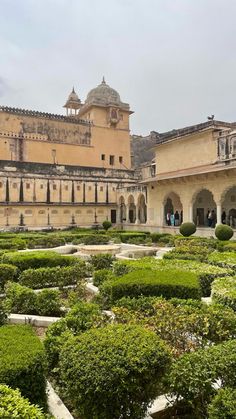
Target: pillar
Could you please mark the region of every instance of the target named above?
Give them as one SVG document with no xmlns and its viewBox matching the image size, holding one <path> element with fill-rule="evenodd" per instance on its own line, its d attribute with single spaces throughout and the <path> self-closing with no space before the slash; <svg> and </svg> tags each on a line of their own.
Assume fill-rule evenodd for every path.
<svg viewBox="0 0 236 419">
<path fill-rule="evenodd" d="M 216 213 L 217 221 L 217 225 L 220 224 L 221 224 L 222 207 L 222 206 L 221 202 L 218 202 L 217 205 L 217 215 Z"/>
<path fill-rule="evenodd" d="M 192 222 L 193 222 L 193 205 L 192 201 L 189 205 L 189 221 Z"/>
</svg>

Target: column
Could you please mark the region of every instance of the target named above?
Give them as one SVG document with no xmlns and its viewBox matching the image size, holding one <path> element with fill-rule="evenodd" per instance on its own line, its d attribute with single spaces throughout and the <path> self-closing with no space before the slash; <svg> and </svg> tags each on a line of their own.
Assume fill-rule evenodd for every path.
<svg viewBox="0 0 236 419">
<path fill-rule="evenodd" d="M 193 222 L 193 203 L 190 203 L 189 206 L 189 221 L 192 222 Z"/>
<path fill-rule="evenodd" d="M 218 202 L 217 205 L 217 215 L 216 213 L 217 221 L 217 225 L 220 224 L 221 224 L 222 207 L 222 206 L 221 202 Z"/>
</svg>

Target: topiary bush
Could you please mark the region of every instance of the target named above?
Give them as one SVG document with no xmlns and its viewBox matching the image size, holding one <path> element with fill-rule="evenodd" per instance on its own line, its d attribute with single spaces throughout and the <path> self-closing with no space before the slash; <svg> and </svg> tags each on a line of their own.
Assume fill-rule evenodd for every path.
<svg viewBox="0 0 236 419">
<path fill-rule="evenodd" d="M 234 233 L 233 229 L 229 226 L 228 225 L 220 224 L 215 229 L 215 235 L 219 240 L 224 241 L 230 240 Z"/>
<path fill-rule="evenodd" d="M 179 230 L 181 235 L 185 237 L 189 237 L 190 236 L 196 232 L 196 225 L 194 223 L 190 222 L 184 222 L 186 223 L 182 223 Z"/>
<path fill-rule="evenodd" d="M 116 301 L 125 296 L 135 297 L 144 296 L 162 296 L 168 299 L 174 297 L 200 299 L 201 297 L 201 290 L 199 281 L 197 275 L 193 272 L 187 272 L 178 270 L 158 271 L 153 271 L 142 269 L 138 270 L 132 271 L 121 277 L 111 279 L 104 282 L 100 289 L 101 294 L 104 299 L 105 304 L 112 304 Z"/>
<path fill-rule="evenodd" d="M 115 258 L 113 255 L 106 253 L 103 254 L 91 255 L 89 259 L 89 263 L 92 265 L 93 269 L 97 270 L 104 269 L 108 269 L 112 267 L 114 260 L 115 262 Z"/>
<path fill-rule="evenodd" d="M 45 355 L 42 343 L 36 335 L 31 326 L 13 325 L 8 325 L 0 327 L 0 382 L 6 384 L 15 389 L 18 388 L 21 392 L 23 396 L 28 398 L 31 403 L 39 404 L 40 406 L 45 407 L 46 405 L 46 390 L 45 367 Z"/>
<path fill-rule="evenodd" d="M 236 311 L 236 278 L 234 277 L 228 277 L 224 278 L 218 278 L 213 281 L 212 288 L 212 298 L 214 302 L 218 303 L 231 308 L 235 311 Z"/>
<path fill-rule="evenodd" d="M 209 419 L 235 419 L 236 417 L 236 389 L 234 388 L 227 388 L 218 390 L 216 395 L 213 399 L 208 408 L 208 414 Z"/>
<path fill-rule="evenodd" d="M 0 418 L 5 419 L 28 419 L 26 418 L 33 419 L 49 419 L 49 416 L 43 413 L 42 409 L 37 406 L 30 403 L 27 399 L 22 397 L 20 392 L 18 389 L 14 390 L 6 385 L 0 384 Z"/>
<path fill-rule="evenodd" d="M 101 326 L 111 320 L 103 313 L 98 305 L 91 303 L 80 302 L 75 305 L 68 313 L 64 318 L 54 323 L 49 326 L 46 332 L 46 337 L 44 341 L 47 357 L 49 367 L 51 371 L 57 366 L 60 352 L 63 344 L 65 343 L 69 336 L 74 335 L 80 334 L 93 327 Z"/>
<path fill-rule="evenodd" d="M 3 291 L 6 283 L 9 281 L 13 281 L 16 279 L 17 275 L 17 270 L 16 266 L 13 265 L 0 263 L 0 291 Z"/>
<path fill-rule="evenodd" d="M 93 417 L 100 419 L 117 419 L 123 417 L 127 417 L 139 419 L 143 418 L 151 401 L 163 391 L 162 379 L 170 364 L 171 356 L 168 348 L 154 333 L 137 326 L 112 325 L 99 329 L 93 329 L 77 337 L 73 337 L 64 345 L 60 358 L 60 365 L 61 377 L 66 389 L 66 394 L 80 416 L 86 419 Z"/>
<path fill-rule="evenodd" d="M 69 256 L 62 256 L 55 252 L 51 251 L 34 251 L 30 252 L 18 252 L 4 253 L 1 258 L 3 263 L 6 263 L 14 265 L 21 271 L 31 268 L 51 267 L 60 266 L 69 266 L 76 263 L 76 258 Z"/>
<path fill-rule="evenodd" d="M 102 225 L 105 231 L 106 231 L 110 228 L 112 227 L 112 223 L 110 221 L 106 220 L 102 223 Z"/>
<path fill-rule="evenodd" d="M 39 288 L 54 287 L 56 286 L 61 287 L 69 285 L 75 284 L 84 279 L 87 274 L 87 270 L 85 261 L 77 259 L 77 263 L 72 266 L 47 268 L 31 269 L 24 270 L 20 275 L 19 279 L 19 283 L 23 285 L 28 286 L 35 289 Z"/>
</svg>

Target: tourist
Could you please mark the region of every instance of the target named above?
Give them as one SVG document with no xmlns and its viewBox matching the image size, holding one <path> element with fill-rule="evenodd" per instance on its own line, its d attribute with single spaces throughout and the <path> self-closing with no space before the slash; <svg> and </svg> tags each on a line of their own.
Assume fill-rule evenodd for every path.
<svg viewBox="0 0 236 419">
<path fill-rule="evenodd" d="M 212 210 L 211 213 L 211 227 L 214 228 L 215 228 L 216 222 L 216 214 L 214 210 Z"/>
<path fill-rule="evenodd" d="M 208 210 L 207 217 L 208 223 L 208 227 L 211 227 L 212 225 L 212 211 Z"/>
<path fill-rule="evenodd" d="M 221 219 L 221 223 L 224 224 L 226 224 L 226 214 L 225 209 L 222 213 Z"/>
<path fill-rule="evenodd" d="M 166 215 L 166 222 L 169 227 L 171 224 L 171 214 L 169 210 Z"/>
<path fill-rule="evenodd" d="M 171 226 L 175 226 L 175 216 L 173 212 L 172 211 L 170 218 Z"/>
<path fill-rule="evenodd" d="M 180 216 L 178 212 L 178 211 L 177 209 L 174 215 L 175 219 L 175 226 L 179 226 L 180 224 Z"/>
</svg>

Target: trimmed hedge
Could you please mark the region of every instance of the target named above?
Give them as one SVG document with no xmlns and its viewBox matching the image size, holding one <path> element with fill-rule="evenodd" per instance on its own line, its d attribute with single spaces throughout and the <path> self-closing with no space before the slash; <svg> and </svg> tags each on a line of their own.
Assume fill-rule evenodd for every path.
<svg viewBox="0 0 236 419">
<path fill-rule="evenodd" d="M 141 239 L 145 240 L 147 236 L 147 233 L 137 232 L 123 232 L 118 234 L 121 240 L 123 243 L 127 243 L 131 240 L 135 238 L 143 238 Z"/>
<path fill-rule="evenodd" d="M 50 287 L 58 286 L 61 287 L 73 284 L 75 284 L 86 276 L 87 272 L 86 264 L 84 261 L 77 259 L 77 263 L 72 266 L 47 268 L 31 269 L 24 270 L 20 275 L 19 279 L 19 283 L 23 285 L 28 286 L 34 289 Z"/>
<path fill-rule="evenodd" d="M 82 241 L 84 245 L 101 245 L 109 243 L 110 239 L 110 237 L 106 235 L 98 234 L 92 234 L 90 235 L 84 236 Z"/>
<path fill-rule="evenodd" d="M 15 238 L 11 240 L 10 239 L 6 240 L 7 239 L 1 239 L 0 237 L 0 249 L 20 250 L 25 249 L 26 249 L 26 242 L 27 241 L 16 238 Z"/>
<path fill-rule="evenodd" d="M 215 235 L 219 240 L 226 241 L 231 239 L 234 233 L 233 228 L 227 225 L 221 224 L 215 228 Z"/>
<path fill-rule="evenodd" d="M 45 367 L 45 356 L 43 346 L 39 339 L 35 334 L 31 326 L 8 325 L 0 327 L 0 382 L 6 384 L 15 389 L 18 388 L 21 392 L 23 396 L 28 398 L 31 403 L 39 404 L 40 406 L 45 407 L 46 405 L 46 390 Z"/>
<path fill-rule="evenodd" d="M 98 329 L 93 329 L 77 337 L 72 337 L 63 348 L 60 358 L 60 368 L 62 380 L 69 400 L 80 416 L 86 419 L 96 418 L 101 419 L 135 418 L 139 419 L 144 417 L 150 402 L 158 395 L 162 394 L 163 388 L 163 377 L 169 366 L 171 361 L 170 351 L 163 341 L 158 338 L 153 332 L 146 330 L 139 326 L 112 325 Z"/>
<path fill-rule="evenodd" d="M 112 276 L 112 273 L 110 269 L 99 269 L 101 270 L 96 270 L 93 275 L 93 284 L 98 287 L 104 282 Z"/>
<path fill-rule="evenodd" d="M 16 266 L 21 271 L 31 268 L 51 267 L 60 266 L 69 266 L 76 263 L 76 258 L 69 256 L 62 256 L 55 252 L 51 251 L 45 251 L 47 252 L 41 251 L 35 251 L 30 252 L 23 252 L 19 253 L 19 252 L 6 253 L 2 255 L 1 259 L 3 263 L 8 263 Z"/>
<path fill-rule="evenodd" d="M 0 263 L 0 291 L 3 291 L 5 286 L 6 282 L 15 280 L 17 275 L 17 270 L 16 266 L 13 265 Z"/>
<path fill-rule="evenodd" d="M 28 314 L 32 314 L 48 316 L 60 316 L 62 312 L 60 306 L 61 308 L 60 296 L 59 291 L 55 290 L 49 290 L 45 289 L 38 293 L 36 293 L 30 288 L 21 285 L 16 283 L 8 283 L 6 289 L 6 299 L 4 303 L 4 306 L 9 313 Z"/>
<path fill-rule="evenodd" d="M 199 281 L 197 275 L 192 272 L 187 272 L 178 270 L 156 271 L 152 271 L 143 269 L 130 272 L 122 277 L 105 281 L 101 287 L 101 294 L 108 303 L 112 304 L 116 301 L 125 296 L 135 297 L 144 296 L 162 296 L 168 299 L 174 297 L 188 299 L 186 298 L 201 299 L 201 290 Z"/>
<path fill-rule="evenodd" d="M 32 404 L 26 399 L 22 397 L 20 392 L 18 389 L 14 390 L 10 388 L 10 387 L 6 385 L 0 384 L 0 418 L 5 419 L 45 419 L 50 418 L 43 413 L 42 409 L 37 406 Z"/>
<path fill-rule="evenodd" d="M 112 267 L 114 260 L 115 262 L 115 258 L 113 255 L 106 253 L 103 254 L 91 255 L 89 259 L 89 262 L 95 270 L 106 269 L 108 269 Z"/>
<path fill-rule="evenodd" d="M 232 252 L 214 252 L 208 256 L 208 262 L 222 267 L 228 267 L 234 269 L 235 272 L 236 270 L 236 253 Z"/>
<path fill-rule="evenodd" d="M 227 388 L 218 390 L 216 395 L 213 399 L 208 408 L 208 411 L 209 419 L 235 419 L 236 417 L 236 389 L 234 388 Z"/>
<path fill-rule="evenodd" d="M 67 243 L 66 242 L 65 238 L 61 237 L 52 237 L 47 235 L 39 238 L 35 238 L 29 239 L 28 243 L 28 247 L 29 249 L 40 248 L 51 248 L 65 245 Z"/>
<path fill-rule="evenodd" d="M 212 295 L 213 301 L 219 303 L 223 305 L 232 308 L 235 312 L 236 310 L 236 277 L 230 277 L 226 278 L 218 278 L 214 280 L 212 287 Z"/>
</svg>

